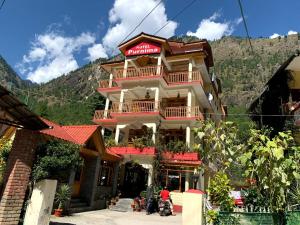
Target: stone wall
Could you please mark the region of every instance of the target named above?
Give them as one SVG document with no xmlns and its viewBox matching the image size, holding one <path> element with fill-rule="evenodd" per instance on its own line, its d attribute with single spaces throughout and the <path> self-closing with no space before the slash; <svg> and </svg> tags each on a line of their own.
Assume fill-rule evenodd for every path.
<svg viewBox="0 0 300 225">
<path fill-rule="evenodd" d="M 39 134 L 33 131 L 23 129 L 17 131 L 9 157 L 5 177 L 4 184 L 5 184 L 3 192 L 1 196 L 0 209 L 0 225 L 18 225 L 21 211 L 24 201 L 27 188 L 29 181 L 30 175 L 35 153 L 35 150 L 39 140 Z"/>
</svg>

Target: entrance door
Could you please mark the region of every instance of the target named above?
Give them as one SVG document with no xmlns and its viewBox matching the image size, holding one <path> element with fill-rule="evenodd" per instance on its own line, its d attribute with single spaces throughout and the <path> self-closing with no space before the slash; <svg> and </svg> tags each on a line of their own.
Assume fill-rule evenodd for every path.
<svg viewBox="0 0 300 225">
<path fill-rule="evenodd" d="M 147 185 L 148 175 L 148 171 L 140 165 L 136 163 L 130 162 L 129 162 L 125 164 L 125 172 L 123 190 L 123 196 L 133 198 L 138 196 L 141 192 L 142 191 L 146 189 Z"/>
<path fill-rule="evenodd" d="M 79 197 L 80 193 L 80 187 L 82 176 L 83 171 L 83 167 L 80 167 L 76 170 L 75 177 L 72 190 L 72 197 Z"/>
</svg>

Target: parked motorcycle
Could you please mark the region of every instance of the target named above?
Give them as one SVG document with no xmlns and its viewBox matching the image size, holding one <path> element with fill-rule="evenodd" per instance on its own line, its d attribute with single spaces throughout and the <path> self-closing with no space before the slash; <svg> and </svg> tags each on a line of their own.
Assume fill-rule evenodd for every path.
<svg viewBox="0 0 300 225">
<path fill-rule="evenodd" d="M 159 215 L 162 216 L 168 216 L 172 214 L 170 206 L 170 203 L 167 201 L 165 201 L 161 199 L 159 202 Z"/>
</svg>

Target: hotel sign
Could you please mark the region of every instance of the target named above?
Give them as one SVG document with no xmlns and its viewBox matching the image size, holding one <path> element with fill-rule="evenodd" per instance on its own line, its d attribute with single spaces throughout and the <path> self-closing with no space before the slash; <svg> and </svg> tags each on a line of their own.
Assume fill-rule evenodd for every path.
<svg viewBox="0 0 300 225">
<path fill-rule="evenodd" d="M 142 42 L 137 45 L 131 47 L 126 50 L 125 55 L 126 56 L 142 55 L 149 54 L 157 54 L 161 52 L 161 47 L 155 44 L 147 42 Z"/>
</svg>

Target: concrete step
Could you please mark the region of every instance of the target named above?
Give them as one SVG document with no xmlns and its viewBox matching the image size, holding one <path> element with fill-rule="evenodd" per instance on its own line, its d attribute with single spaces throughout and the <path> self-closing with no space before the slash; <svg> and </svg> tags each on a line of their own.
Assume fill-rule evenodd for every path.
<svg viewBox="0 0 300 225">
<path fill-rule="evenodd" d="M 93 208 L 89 206 L 84 206 L 86 207 L 82 207 L 70 208 L 69 211 L 71 214 L 74 213 L 78 213 L 82 212 L 91 211 Z"/>
<path fill-rule="evenodd" d="M 85 202 L 71 202 L 70 204 L 70 208 L 76 208 L 85 207 L 89 205 Z"/>
<path fill-rule="evenodd" d="M 112 205 L 110 206 L 110 210 L 114 211 L 123 212 L 127 212 L 132 211 L 131 205 L 133 201 L 133 199 L 127 198 L 122 198 L 115 204 L 117 205 Z"/>
</svg>

